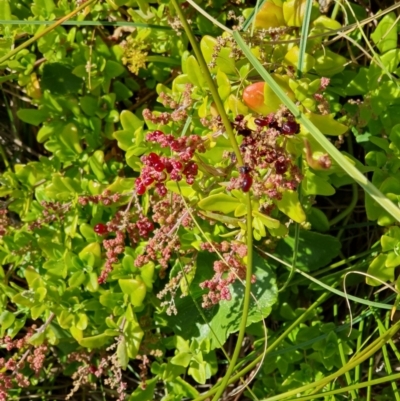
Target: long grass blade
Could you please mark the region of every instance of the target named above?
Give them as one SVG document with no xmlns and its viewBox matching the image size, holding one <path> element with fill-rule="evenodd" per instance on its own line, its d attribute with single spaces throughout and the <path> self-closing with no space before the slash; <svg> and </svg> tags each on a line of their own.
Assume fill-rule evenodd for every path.
<svg viewBox="0 0 400 401">
<path fill-rule="evenodd" d="M 306 5 L 302 26 L 300 42 L 299 49 L 299 55 L 297 71 L 297 78 L 301 78 L 303 70 L 304 58 L 306 48 L 309 29 L 310 23 L 313 0 L 307 0 Z"/>
<path fill-rule="evenodd" d="M 326 137 L 298 108 L 275 81 L 253 54 L 238 32 L 234 31 L 233 36 L 239 46 L 250 62 L 264 80 L 273 90 L 283 103 L 291 112 L 294 116 L 304 127 L 318 142 L 336 163 L 357 183 L 384 209 L 398 221 L 400 222 L 400 209 L 396 206 L 384 195 L 347 159 L 339 151 Z"/>
<path fill-rule="evenodd" d="M 295 401 L 293 400 L 299 401 L 314 400 L 322 398 L 327 396 L 345 393 L 347 393 L 353 390 L 359 389 L 372 386 L 382 384 L 391 381 L 395 382 L 396 380 L 400 379 L 400 373 L 399 373 L 377 379 L 371 380 L 364 382 L 356 384 L 325 392 L 302 397 L 291 398 L 286 401 Z"/>
<path fill-rule="evenodd" d="M 122 26 L 142 28 L 148 28 L 160 30 L 172 30 L 171 26 L 166 26 L 134 22 L 122 21 L 83 21 L 70 20 L 66 21 L 62 21 L 61 25 L 78 26 L 115 26 L 119 27 Z M 0 25 L 48 25 L 59 22 L 57 20 L 43 21 L 37 20 L 0 20 Z"/>
</svg>

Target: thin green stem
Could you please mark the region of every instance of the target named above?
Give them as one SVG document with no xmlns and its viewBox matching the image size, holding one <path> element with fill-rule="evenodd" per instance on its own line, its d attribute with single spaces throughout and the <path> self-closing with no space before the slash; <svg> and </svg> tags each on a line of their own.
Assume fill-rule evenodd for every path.
<svg viewBox="0 0 400 401">
<path fill-rule="evenodd" d="M 360 321 L 360 322 L 358 330 L 359 332 L 357 340 L 356 351 L 356 352 L 360 352 L 362 344 L 363 331 L 364 329 L 365 321 L 364 319 Z M 359 383 L 361 379 L 361 365 L 357 365 L 355 369 L 355 377 L 354 379 L 355 383 Z"/>
<path fill-rule="evenodd" d="M 328 292 L 325 292 L 300 316 L 271 344 L 269 345 L 267 350 L 256 358 L 244 368 L 235 375 L 231 377 L 228 383 L 229 384 L 233 383 L 252 370 L 269 354 L 282 343 L 285 338 L 295 329 L 303 322 L 310 318 L 315 309 L 328 299 L 332 294 Z M 206 393 L 196 398 L 194 401 L 201 401 L 206 399 L 216 393 L 217 389 L 222 383 L 219 383 Z"/>
<path fill-rule="evenodd" d="M 346 393 L 354 390 L 363 388 L 368 387 L 369 390 L 372 386 L 382 384 L 391 381 L 395 382 L 396 380 L 400 379 L 400 373 L 398 373 L 393 375 L 373 380 L 369 380 L 365 382 L 360 383 L 345 387 L 342 387 L 338 389 L 308 396 L 299 397 L 293 398 L 288 399 L 287 401 L 301 401 L 312 400 L 333 395 L 338 394 Z M 335 399 L 337 398 L 332 398 Z"/>
<path fill-rule="evenodd" d="M 3 146 L 0 141 L 0 155 L 3 160 L 4 165 L 7 170 L 11 169 L 10 168 L 10 163 L 7 156 Z"/>
<path fill-rule="evenodd" d="M 146 61 L 151 62 L 158 62 L 172 65 L 176 66 L 180 66 L 181 64 L 181 60 L 175 59 L 170 57 L 158 56 L 156 55 L 146 56 Z"/>
<path fill-rule="evenodd" d="M 252 225 L 252 209 L 250 192 L 246 196 L 247 212 L 247 246 L 248 250 L 247 255 L 246 283 L 244 297 L 241 323 L 240 324 L 236 345 L 226 373 L 220 385 L 216 391 L 213 401 L 217 401 L 225 389 L 233 372 L 240 353 L 247 323 L 247 318 L 250 305 L 251 295 L 252 259 L 253 246 Z M 191 44 L 196 57 L 203 73 L 219 114 L 223 123 L 236 157 L 239 166 L 243 166 L 243 159 L 228 116 L 225 111 L 223 103 L 219 95 L 217 87 L 210 73 L 206 62 L 195 37 L 183 13 L 176 0 L 172 0 L 172 3 Z"/>
<path fill-rule="evenodd" d="M 311 14 L 313 4 L 313 0 L 307 0 L 304 15 L 302 26 L 300 42 L 299 50 L 299 54 L 297 70 L 297 77 L 299 80 L 302 76 L 304 60 L 304 56 L 306 52 L 306 48 L 309 29 Z"/>
<path fill-rule="evenodd" d="M 335 0 L 335 4 L 331 15 L 331 19 L 336 20 L 341 4 L 341 0 L 337 0 L 336 2 Z"/>
<path fill-rule="evenodd" d="M 166 26 L 150 24 L 134 22 L 124 21 L 91 21 L 85 20 L 83 21 L 71 20 L 69 21 L 63 21 L 60 25 L 79 26 L 108 26 L 145 28 L 149 28 L 159 30 L 167 30 L 171 31 L 173 30 L 170 26 Z M 47 25 L 59 22 L 59 20 L 42 21 L 40 20 L 0 20 L 0 25 Z"/>
<path fill-rule="evenodd" d="M 17 54 L 22 50 L 26 48 L 32 44 L 36 41 L 55 29 L 56 28 L 61 25 L 66 21 L 74 16 L 87 7 L 95 3 L 98 0 L 87 0 L 87 1 L 70 13 L 63 17 L 58 20 L 50 26 L 41 31 L 14 49 L 4 56 L 0 58 L 0 65 L 9 59 Z"/>
<path fill-rule="evenodd" d="M 369 359 L 368 376 L 368 382 L 366 383 L 370 383 L 372 382 L 372 378 L 374 366 L 374 357 L 372 357 Z M 367 394 L 366 401 L 371 401 L 371 397 L 372 387 L 371 385 L 368 385 L 367 390 Z"/>
</svg>

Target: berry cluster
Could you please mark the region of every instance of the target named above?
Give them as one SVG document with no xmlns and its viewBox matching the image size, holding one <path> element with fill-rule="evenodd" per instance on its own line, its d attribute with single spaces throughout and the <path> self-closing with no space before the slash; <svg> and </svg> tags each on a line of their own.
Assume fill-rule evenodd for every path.
<svg viewBox="0 0 400 401">
<path fill-rule="evenodd" d="M 301 128 L 287 109 L 282 108 L 274 114 L 259 117 L 254 120 L 257 129 L 251 129 L 243 115 L 236 116 L 233 125 L 239 135 L 243 137 L 240 148 L 245 164 L 239 170 L 240 176 L 231 180 L 228 189 L 239 188 L 244 192 L 248 192 L 251 188 L 255 196 L 261 196 L 266 195 L 272 199 L 280 199 L 283 191 L 288 189 L 295 190 L 302 178 L 299 168 L 293 162 L 292 157 L 285 149 L 286 138 L 298 134 Z M 267 169 L 268 173 L 261 176 L 260 171 Z"/>
<path fill-rule="evenodd" d="M 191 135 L 187 137 L 176 138 L 170 134 L 166 135 L 161 131 L 157 130 L 147 134 L 146 139 L 151 142 L 157 143 L 163 148 L 168 147 L 178 155 L 171 157 L 160 156 L 153 152 L 148 155 L 144 155 L 141 159 L 144 165 L 140 176 L 135 183 L 137 195 L 142 195 L 146 192 L 147 188 L 154 184 L 156 192 L 162 197 L 166 195 L 167 191 L 165 183 L 168 177 L 173 181 L 180 181 L 185 177 L 186 182 L 190 185 L 192 185 L 198 173 L 198 166 L 192 159 L 196 151 L 201 152 L 205 152 L 205 148 L 201 138 L 196 135 Z"/>
<path fill-rule="evenodd" d="M 246 267 L 242 260 L 247 254 L 247 247 L 245 244 L 238 242 L 231 242 L 224 241 L 221 243 L 203 243 L 201 246 L 202 249 L 210 252 L 221 252 L 224 259 L 215 261 L 213 266 L 215 274 L 212 278 L 201 283 L 200 286 L 203 289 L 208 289 L 208 293 L 203 295 L 203 299 L 202 308 L 208 308 L 218 303 L 222 300 L 230 301 L 231 297 L 229 286 L 235 282 L 238 278 L 244 280 L 246 276 Z M 252 283 L 256 282 L 254 274 L 252 278 Z"/>
</svg>

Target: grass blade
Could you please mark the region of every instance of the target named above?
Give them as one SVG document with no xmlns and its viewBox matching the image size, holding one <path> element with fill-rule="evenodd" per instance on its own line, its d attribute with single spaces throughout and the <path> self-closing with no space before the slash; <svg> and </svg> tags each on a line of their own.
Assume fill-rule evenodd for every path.
<svg viewBox="0 0 400 401">
<path fill-rule="evenodd" d="M 382 207 L 400 223 L 400 209 L 397 207 L 384 195 L 347 159 L 339 151 L 324 135 L 298 108 L 274 80 L 252 53 L 250 49 L 238 32 L 234 31 L 233 36 L 239 46 L 250 62 L 264 80 L 273 90 L 287 108 L 291 111 L 294 116 L 318 142 L 336 163 L 357 183 Z"/>
<path fill-rule="evenodd" d="M 123 21 L 83 21 L 69 20 L 67 21 L 63 21 L 60 25 L 83 26 L 125 26 L 141 28 L 148 28 L 160 30 L 172 30 L 171 26 L 165 26 L 150 24 L 133 22 Z M 42 20 L 0 20 L 0 25 L 47 25 L 55 23 L 60 20 L 40 21 Z"/>
<path fill-rule="evenodd" d="M 305 51 L 307 43 L 309 29 L 313 0 L 307 0 L 306 5 L 303 23 L 302 24 L 301 36 L 300 41 L 299 51 L 299 55 L 297 71 L 297 78 L 301 78 L 302 74 L 303 66 Z"/>
</svg>

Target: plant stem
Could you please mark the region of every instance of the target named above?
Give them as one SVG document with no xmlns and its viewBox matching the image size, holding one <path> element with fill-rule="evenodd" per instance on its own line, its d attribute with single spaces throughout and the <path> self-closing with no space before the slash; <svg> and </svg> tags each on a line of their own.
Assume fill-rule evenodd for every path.
<svg viewBox="0 0 400 401">
<path fill-rule="evenodd" d="M 371 388 L 371 386 L 377 385 L 391 381 L 395 382 L 396 380 L 400 379 L 400 373 L 398 373 L 393 375 L 373 380 L 368 380 L 368 381 L 356 384 L 346 387 L 342 387 L 338 389 L 318 394 L 311 395 L 302 397 L 291 398 L 286 401 L 301 401 L 312 400 L 332 395 L 350 392 L 350 391 L 366 387 Z M 335 399 L 337 398 L 332 398 Z"/>
<path fill-rule="evenodd" d="M 311 13 L 312 9 L 313 1 L 311 0 L 306 0 L 306 4 L 302 26 L 299 50 L 299 55 L 297 69 L 297 78 L 299 79 L 302 77 L 304 60 L 304 56 L 306 53 L 306 48 L 309 29 Z"/>
<path fill-rule="evenodd" d="M 15 55 L 22 50 L 26 48 L 39 39 L 56 28 L 61 25 L 67 20 L 71 18 L 87 7 L 91 5 L 98 0 L 87 0 L 86 2 L 70 13 L 56 21 L 55 23 L 36 34 L 34 36 L 12 50 L 4 56 L 0 58 L 0 65 Z"/>
<path fill-rule="evenodd" d="M 252 259 L 253 246 L 252 223 L 252 213 L 251 196 L 249 192 L 246 197 L 247 211 L 247 258 L 246 283 L 243 304 L 242 317 L 237 340 L 235 347 L 229 366 L 221 383 L 217 389 L 213 401 L 217 401 L 225 389 L 233 372 L 240 353 L 247 323 L 247 317 L 250 305 L 251 295 L 251 284 L 253 257 Z M 232 128 L 231 123 L 225 110 L 214 81 L 210 73 L 206 62 L 195 37 L 179 5 L 176 0 L 171 1 L 184 29 L 188 37 L 205 78 L 212 96 L 229 138 L 239 166 L 244 165 L 242 156 Z"/>
<path fill-rule="evenodd" d="M 10 170 L 10 164 L 5 151 L 3 146 L 0 142 L 0 155 L 3 160 L 4 165 L 7 170 Z"/>
</svg>

